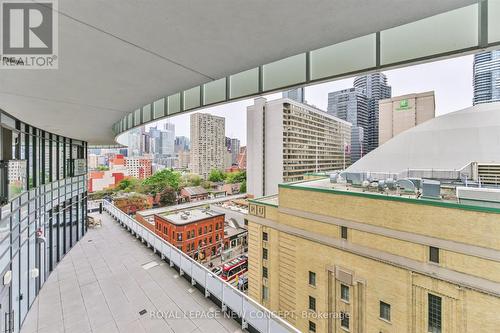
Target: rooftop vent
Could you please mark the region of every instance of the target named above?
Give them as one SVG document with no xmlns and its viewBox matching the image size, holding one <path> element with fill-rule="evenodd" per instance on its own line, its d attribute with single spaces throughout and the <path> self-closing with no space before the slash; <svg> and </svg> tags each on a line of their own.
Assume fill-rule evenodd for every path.
<svg viewBox="0 0 500 333">
<path fill-rule="evenodd" d="M 441 199 L 441 195 L 440 191 L 441 189 L 441 185 L 439 181 L 433 180 L 423 179 L 422 182 L 422 197 L 434 199 Z"/>
</svg>

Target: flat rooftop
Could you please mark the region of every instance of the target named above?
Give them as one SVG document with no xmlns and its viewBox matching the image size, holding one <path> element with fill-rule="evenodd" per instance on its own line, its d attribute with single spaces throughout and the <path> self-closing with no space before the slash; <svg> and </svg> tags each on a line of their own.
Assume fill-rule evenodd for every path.
<svg viewBox="0 0 500 333">
<path fill-rule="evenodd" d="M 176 225 L 184 225 L 197 222 L 206 219 L 225 215 L 222 213 L 216 212 L 212 210 L 203 209 L 199 208 L 188 210 L 180 210 L 176 212 L 161 214 L 158 215 Z"/>
<path fill-rule="evenodd" d="M 181 314 L 191 312 L 220 314 L 220 309 L 187 281 L 179 276 L 177 271 L 172 268 L 106 214 L 94 214 L 103 221 L 100 229 L 90 229 L 86 234 L 61 261 L 42 288 L 39 295 L 35 300 L 21 329 L 21 333 L 48 333 L 57 332 L 80 333 L 157 332 L 193 333 L 204 332 L 208 333 L 219 332 L 242 332 L 240 324 L 233 320 L 222 316 L 185 316 Z M 156 311 L 178 315 L 156 319 L 151 316 Z M 147 310 L 144 315 L 138 313 L 143 310 Z"/>
</svg>

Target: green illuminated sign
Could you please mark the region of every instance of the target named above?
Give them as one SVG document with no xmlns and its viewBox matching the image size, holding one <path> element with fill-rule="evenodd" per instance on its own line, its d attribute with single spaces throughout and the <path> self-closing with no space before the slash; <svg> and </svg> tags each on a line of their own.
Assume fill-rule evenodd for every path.
<svg viewBox="0 0 500 333">
<path fill-rule="evenodd" d="M 398 110 L 407 110 L 411 108 L 411 105 L 410 107 L 408 99 L 403 99 L 399 101 L 399 107 L 395 109 Z"/>
</svg>

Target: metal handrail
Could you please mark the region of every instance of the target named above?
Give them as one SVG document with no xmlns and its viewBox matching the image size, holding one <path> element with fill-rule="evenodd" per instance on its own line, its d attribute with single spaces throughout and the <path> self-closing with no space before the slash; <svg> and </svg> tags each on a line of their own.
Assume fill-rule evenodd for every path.
<svg viewBox="0 0 500 333">
<path fill-rule="evenodd" d="M 191 285 L 199 284 L 205 291 L 205 297 L 213 296 L 221 302 L 223 311 L 231 310 L 234 314 L 235 312 L 241 320 L 242 329 L 246 329 L 250 326 L 257 331 L 263 333 L 299 333 L 300 331 L 271 311 L 253 300 L 230 284 L 215 275 L 208 269 L 166 241 L 106 200 L 102 200 L 104 210 L 108 213 L 131 233 L 151 247 L 156 254 L 157 250 L 161 255 L 162 259 L 168 259 L 171 267 L 175 266 L 179 267 L 180 275 L 188 274 L 191 278 Z"/>
</svg>

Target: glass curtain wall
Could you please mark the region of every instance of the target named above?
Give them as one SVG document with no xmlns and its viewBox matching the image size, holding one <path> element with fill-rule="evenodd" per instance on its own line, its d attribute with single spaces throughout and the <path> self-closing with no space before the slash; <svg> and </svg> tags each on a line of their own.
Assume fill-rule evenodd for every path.
<svg viewBox="0 0 500 333">
<path fill-rule="evenodd" d="M 0 110 L 0 272 L 3 283 L 0 289 L 0 327 L 7 332 L 18 332 L 29 309 L 50 273 L 71 248 L 86 232 L 85 223 L 87 202 L 86 177 L 87 143 L 46 132 L 14 118 Z"/>
</svg>

